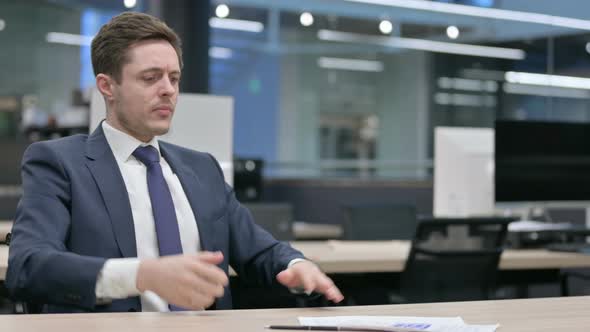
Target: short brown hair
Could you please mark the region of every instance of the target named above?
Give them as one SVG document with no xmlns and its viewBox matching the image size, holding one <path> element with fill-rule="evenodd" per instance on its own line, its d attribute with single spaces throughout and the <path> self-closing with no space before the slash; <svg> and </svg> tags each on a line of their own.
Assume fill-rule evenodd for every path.
<svg viewBox="0 0 590 332">
<path fill-rule="evenodd" d="M 182 69 L 182 51 L 180 39 L 176 33 L 162 21 L 157 18 L 147 14 L 135 12 L 125 12 L 112 18 L 109 22 L 102 26 L 100 30 L 92 41 L 91 48 L 91 56 L 93 68 L 95 76 L 101 73 L 107 74 L 113 76 L 117 82 L 120 82 L 123 65 L 129 62 L 128 53 L 128 48 L 138 42 L 146 40 L 163 40 L 168 41 L 175 50 L 178 56 L 180 66 Z"/>
</svg>

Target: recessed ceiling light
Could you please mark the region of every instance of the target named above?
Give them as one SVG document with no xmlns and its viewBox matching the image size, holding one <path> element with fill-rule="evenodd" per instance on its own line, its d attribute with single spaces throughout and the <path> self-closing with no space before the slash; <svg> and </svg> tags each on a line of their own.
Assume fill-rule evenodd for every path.
<svg viewBox="0 0 590 332">
<path fill-rule="evenodd" d="M 589 54 L 590 52 L 590 42 L 588 42 L 585 47 L 586 50 Z"/>
<path fill-rule="evenodd" d="M 382 20 L 379 25 L 379 30 L 384 34 L 389 34 L 393 31 L 393 27 L 392 23 L 388 20 Z"/>
<path fill-rule="evenodd" d="M 455 26 L 448 26 L 446 30 L 447 36 L 451 39 L 456 39 L 458 38 L 460 33 L 458 28 Z"/>
<path fill-rule="evenodd" d="M 302 26 L 308 27 L 314 24 L 314 18 L 312 14 L 308 12 L 303 12 L 300 16 L 300 22 Z"/>
<path fill-rule="evenodd" d="M 5 20 L 1 19 L 0 20 L 0 31 L 4 30 L 6 26 Z"/>
<path fill-rule="evenodd" d="M 230 10 L 228 6 L 224 4 L 221 4 L 217 6 L 215 12 L 217 17 L 221 18 L 225 18 L 229 16 Z"/>
<path fill-rule="evenodd" d="M 137 1 L 135 0 L 124 0 L 124 5 L 125 7 L 130 9 L 131 8 L 135 7 L 137 3 Z"/>
</svg>

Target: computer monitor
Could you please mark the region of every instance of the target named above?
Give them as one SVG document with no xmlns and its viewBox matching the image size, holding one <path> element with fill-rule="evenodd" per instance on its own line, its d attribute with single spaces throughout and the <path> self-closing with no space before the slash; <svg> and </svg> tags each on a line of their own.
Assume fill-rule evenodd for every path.
<svg viewBox="0 0 590 332">
<path fill-rule="evenodd" d="M 265 203 L 247 203 L 243 205 L 249 209 L 256 223 L 261 226 L 270 233 L 277 239 L 283 241 L 290 241 L 294 239 L 293 226 L 294 217 L 293 214 L 293 206 L 288 203 L 279 203 L 267 202 Z"/>
<path fill-rule="evenodd" d="M 590 123 L 523 121 L 517 121 L 497 120 L 495 126 L 495 202 L 500 203 L 524 203 L 529 202 L 531 206 L 554 207 L 565 207 L 576 206 L 585 207 L 590 205 Z"/>
<path fill-rule="evenodd" d="M 263 184 L 263 171 L 264 161 L 260 159 L 235 158 L 233 162 L 234 164 L 234 172 L 233 176 L 234 182 L 234 191 L 237 199 L 241 202 L 251 202 L 260 201 L 262 196 Z"/>
<path fill-rule="evenodd" d="M 494 211 L 494 183 L 493 178 L 494 130 L 489 128 L 436 127 L 435 132 L 434 177 L 434 217 L 463 217 L 492 215 Z"/>
</svg>

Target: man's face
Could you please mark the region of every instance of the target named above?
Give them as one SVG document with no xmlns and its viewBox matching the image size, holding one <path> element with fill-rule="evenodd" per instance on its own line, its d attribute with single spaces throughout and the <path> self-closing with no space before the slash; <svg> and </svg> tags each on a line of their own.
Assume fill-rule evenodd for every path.
<svg viewBox="0 0 590 332">
<path fill-rule="evenodd" d="M 144 142 L 151 140 L 155 136 L 162 135 L 168 132 L 176 104 L 179 88 L 180 68 L 177 54 L 174 49 L 167 41 L 159 40 L 146 40 L 133 45 L 128 51 L 129 62 L 122 67 L 121 79 L 119 83 L 110 78 L 112 97 L 109 101 L 110 107 L 107 116 L 107 121 L 113 126 Z"/>
</svg>

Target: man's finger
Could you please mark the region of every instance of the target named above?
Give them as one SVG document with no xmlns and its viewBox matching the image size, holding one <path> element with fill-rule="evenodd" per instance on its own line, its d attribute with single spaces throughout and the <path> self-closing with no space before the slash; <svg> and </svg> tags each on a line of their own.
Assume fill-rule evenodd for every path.
<svg viewBox="0 0 590 332">
<path fill-rule="evenodd" d="M 218 251 L 214 252 L 205 251 L 197 254 L 196 256 L 199 260 L 212 264 L 216 265 L 222 263 L 223 261 L 223 253 L 222 253 Z"/>
<path fill-rule="evenodd" d="M 276 278 L 283 285 L 288 288 L 294 288 L 298 286 L 300 286 L 299 281 L 295 278 L 294 274 L 291 270 L 287 269 L 279 273 Z"/>
</svg>

